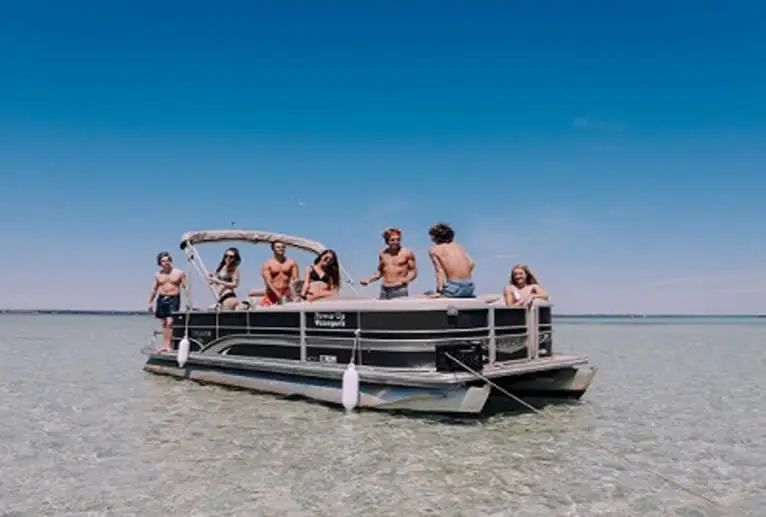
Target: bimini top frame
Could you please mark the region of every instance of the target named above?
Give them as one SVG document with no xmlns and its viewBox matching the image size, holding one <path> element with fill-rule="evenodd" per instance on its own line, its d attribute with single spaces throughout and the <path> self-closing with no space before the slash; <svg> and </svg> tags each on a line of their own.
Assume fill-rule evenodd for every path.
<svg viewBox="0 0 766 517">
<path fill-rule="evenodd" d="M 182 235 L 180 246 L 188 259 L 205 281 L 208 276 L 208 271 L 204 263 L 193 246 L 197 244 L 216 242 L 247 242 L 253 244 L 270 244 L 276 242 L 282 242 L 287 246 L 318 255 L 328 248 L 321 243 L 306 238 L 264 231 L 250 230 L 230 230 L 219 230 L 188 232 Z M 339 262 L 339 269 L 345 283 L 356 293 L 351 278 Z M 211 292 L 216 300 L 218 300 L 218 293 L 212 285 L 208 284 Z"/>
<path fill-rule="evenodd" d="M 183 251 L 189 245 L 211 242 L 229 242 L 233 241 L 248 242 L 254 244 L 281 242 L 288 246 L 310 252 L 318 255 L 327 248 L 319 242 L 299 237 L 262 231 L 248 230 L 214 230 L 212 231 L 201 231 L 185 233 L 182 237 L 180 247 Z"/>
</svg>

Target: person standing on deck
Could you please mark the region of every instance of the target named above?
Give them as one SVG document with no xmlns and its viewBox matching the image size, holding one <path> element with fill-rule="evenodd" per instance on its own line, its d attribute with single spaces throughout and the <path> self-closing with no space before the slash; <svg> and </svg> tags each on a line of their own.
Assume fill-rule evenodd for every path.
<svg viewBox="0 0 766 517">
<path fill-rule="evenodd" d="M 380 252 L 378 259 L 378 269 L 370 278 L 359 281 L 361 285 L 366 286 L 382 278 L 382 283 L 379 298 L 383 300 L 388 300 L 408 296 L 408 286 L 417 276 L 417 267 L 414 253 L 409 249 L 401 245 L 402 231 L 396 228 L 388 228 L 383 234 L 383 239 L 387 247 Z"/>
<path fill-rule="evenodd" d="M 172 313 L 180 311 L 181 303 L 181 288 L 185 291 L 188 297 L 188 289 L 187 276 L 185 272 L 173 266 L 172 258 L 168 252 L 160 252 L 157 256 L 157 261 L 160 271 L 155 274 L 151 288 L 148 306 L 149 312 L 154 312 L 155 316 L 162 321 L 164 344 L 163 351 L 172 351 Z M 154 305 L 156 296 L 156 308 Z"/>
<path fill-rule="evenodd" d="M 471 278 L 475 263 L 463 246 L 454 241 L 455 231 L 448 225 L 440 222 L 429 229 L 429 235 L 435 244 L 429 250 L 429 255 L 434 266 L 436 277 L 436 292 L 431 297 L 466 298 L 475 298 L 475 288 Z"/>
<path fill-rule="evenodd" d="M 295 296 L 295 284 L 299 279 L 300 273 L 299 268 L 295 260 L 286 256 L 286 245 L 282 242 L 276 241 L 271 244 L 273 253 L 273 257 L 267 260 L 262 266 L 262 276 L 264 283 L 266 293 L 259 303 L 259 305 L 266 306 L 280 303 L 284 299 L 292 300 Z"/>
</svg>

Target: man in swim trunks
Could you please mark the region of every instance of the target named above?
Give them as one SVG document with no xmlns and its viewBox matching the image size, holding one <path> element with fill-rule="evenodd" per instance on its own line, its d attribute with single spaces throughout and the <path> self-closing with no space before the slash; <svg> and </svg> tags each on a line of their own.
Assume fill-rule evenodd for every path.
<svg viewBox="0 0 766 517">
<path fill-rule="evenodd" d="M 157 256 L 157 263 L 160 267 L 160 271 L 155 274 L 151 288 L 148 306 L 149 312 L 154 312 L 155 316 L 162 321 L 164 341 L 163 351 L 172 351 L 172 313 L 180 311 L 181 301 L 181 288 L 188 293 L 187 277 L 185 272 L 174 267 L 169 252 L 160 252 Z M 152 306 L 156 296 L 156 307 Z"/>
<path fill-rule="evenodd" d="M 402 231 L 396 228 L 388 228 L 382 235 L 387 247 L 380 252 L 377 272 L 370 277 L 359 282 L 364 286 L 383 278 L 379 298 L 383 301 L 408 296 L 408 286 L 417 276 L 417 267 L 414 253 L 409 249 L 401 246 Z"/>
<path fill-rule="evenodd" d="M 266 293 L 259 303 L 259 305 L 266 306 L 280 303 L 284 299 L 290 300 L 294 298 L 295 289 L 295 284 L 298 280 L 300 275 L 299 268 L 295 260 L 291 258 L 286 257 L 286 245 L 282 242 L 276 241 L 271 244 L 273 253 L 273 257 L 267 260 L 262 267 L 262 277 L 265 285 Z"/>
<path fill-rule="evenodd" d="M 431 297 L 466 298 L 475 298 L 475 288 L 471 278 L 475 263 L 465 250 L 463 246 L 454 241 L 455 232 L 449 225 L 441 223 L 430 228 L 429 234 L 434 244 L 429 250 L 429 255 L 433 263 L 436 275 L 436 293 Z"/>
</svg>

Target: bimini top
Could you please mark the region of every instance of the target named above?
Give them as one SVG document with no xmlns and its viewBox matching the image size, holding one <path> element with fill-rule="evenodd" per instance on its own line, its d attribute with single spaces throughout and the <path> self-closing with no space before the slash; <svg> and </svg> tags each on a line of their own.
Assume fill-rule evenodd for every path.
<svg viewBox="0 0 766 517">
<path fill-rule="evenodd" d="M 247 242 L 254 244 L 267 243 L 272 243 L 278 241 L 282 242 L 286 245 L 291 247 L 318 254 L 327 249 L 324 245 L 318 242 L 300 237 L 286 235 L 262 231 L 250 230 L 215 230 L 209 231 L 186 232 L 182 237 L 180 247 L 183 250 L 188 245 L 210 242 L 240 241 Z"/>
</svg>

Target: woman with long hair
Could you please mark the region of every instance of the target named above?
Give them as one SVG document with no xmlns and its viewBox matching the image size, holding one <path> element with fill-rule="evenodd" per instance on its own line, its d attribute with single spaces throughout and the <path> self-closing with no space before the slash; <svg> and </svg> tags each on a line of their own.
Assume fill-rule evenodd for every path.
<svg viewBox="0 0 766 517">
<path fill-rule="evenodd" d="M 531 306 L 535 299 L 547 300 L 549 299 L 548 293 L 539 283 L 535 275 L 527 265 L 523 264 L 517 264 L 511 270 L 510 283 L 505 288 L 503 292 L 505 303 L 509 306 Z"/>
<path fill-rule="evenodd" d="M 340 274 L 339 265 L 336 253 L 332 250 L 328 249 L 319 254 L 312 265 L 307 267 L 301 291 L 301 298 L 309 301 L 313 301 L 338 295 L 340 288 Z"/>
<path fill-rule="evenodd" d="M 239 267 L 241 263 L 241 257 L 237 248 L 232 247 L 226 250 L 214 274 L 209 272 L 209 283 L 220 286 L 218 297 L 218 304 L 222 310 L 232 310 L 236 308 L 237 304 L 237 298 L 234 290 L 239 286 L 240 276 L 239 271 Z"/>
</svg>

